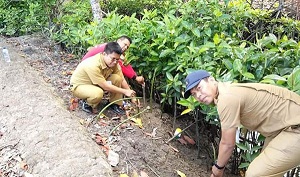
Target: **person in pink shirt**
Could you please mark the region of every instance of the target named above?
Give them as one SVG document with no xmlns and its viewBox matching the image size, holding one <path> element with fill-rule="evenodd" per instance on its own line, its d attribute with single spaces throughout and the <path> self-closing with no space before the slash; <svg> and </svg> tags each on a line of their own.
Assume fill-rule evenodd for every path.
<svg viewBox="0 0 300 177">
<path fill-rule="evenodd" d="M 144 85 L 144 77 L 142 76 L 138 76 L 130 64 L 124 65 L 125 59 L 124 52 L 129 48 L 132 41 L 128 36 L 122 36 L 118 38 L 116 42 L 119 44 L 122 49 L 123 53 L 120 58 L 122 59 L 118 61 L 118 62 L 121 67 L 123 75 L 128 78 L 134 80 L 136 80 L 139 84 Z M 83 56 L 82 61 L 99 53 L 105 52 L 104 51 L 104 49 L 107 43 L 103 43 L 95 46 L 88 50 L 88 52 Z"/>
</svg>

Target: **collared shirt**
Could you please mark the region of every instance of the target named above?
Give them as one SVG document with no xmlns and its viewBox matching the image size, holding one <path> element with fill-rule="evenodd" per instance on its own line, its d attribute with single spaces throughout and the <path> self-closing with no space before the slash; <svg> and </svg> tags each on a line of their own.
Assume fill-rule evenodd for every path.
<svg viewBox="0 0 300 177">
<path fill-rule="evenodd" d="M 106 82 L 107 78 L 112 74 L 117 74 L 124 78 L 120 67 L 117 63 L 114 67 L 110 68 L 107 66 L 103 59 L 103 54 L 101 53 L 93 56 L 81 62 L 77 67 L 73 73 L 71 77 L 70 84 L 74 86 L 72 87 L 76 87 L 79 85 L 90 85 L 88 84 L 94 85 L 98 85 L 101 83 Z"/>
<path fill-rule="evenodd" d="M 222 128 L 229 128 L 238 127 L 242 125 L 248 129 L 257 131 L 267 137 L 276 134 L 283 129 L 293 125 L 300 125 L 300 96 L 297 94 L 285 88 L 272 85 L 254 83 L 238 84 L 222 83 L 218 83 L 219 96 L 215 101 L 220 119 Z"/>
<path fill-rule="evenodd" d="M 136 73 L 130 64 L 128 64 L 124 65 L 124 61 L 123 61 L 125 57 L 123 56 L 125 55 L 121 55 L 121 59 L 118 62 L 121 67 L 122 71 L 124 76 L 130 78 L 128 79 L 132 79 L 137 75 Z M 103 44 L 98 45 L 92 48 L 86 53 L 82 59 L 82 61 L 97 54 L 105 52 L 104 51 L 105 47 L 107 43 L 103 43 Z"/>
</svg>

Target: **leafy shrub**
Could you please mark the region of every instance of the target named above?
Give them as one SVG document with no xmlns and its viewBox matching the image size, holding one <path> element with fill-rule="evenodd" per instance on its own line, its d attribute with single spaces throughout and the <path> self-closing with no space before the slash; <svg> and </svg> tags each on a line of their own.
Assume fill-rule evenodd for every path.
<svg viewBox="0 0 300 177">
<path fill-rule="evenodd" d="M 263 18 L 267 13 L 259 13 L 242 0 L 234 1 L 230 1 L 227 5 L 221 4 L 217 0 L 208 2 L 206 1 L 192 1 L 175 5 L 168 6 L 166 14 L 156 10 L 144 10 L 142 19 L 138 20 L 135 13 L 130 16 L 119 15 L 114 12 L 108 14 L 100 23 L 94 22 L 90 22 L 89 5 L 87 2 L 71 2 L 64 7 L 63 16 L 58 19 L 57 23 L 61 27 L 58 32 L 54 33 L 55 39 L 63 43 L 74 53 L 83 54 L 88 47 L 104 42 L 111 41 L 124 34 L 130 36 L 134 41 L 126 55 L 129 60 L 139 73 L 146 75 L 148 80 L 153 80 L 155 77 L 155 87 L 161 94 L 160 102 L 175 106 L 177 101 L 182 97 L 181 93 L 184 86 L 182 81 L 189 72 L 193 69 L 205 69 L 215 74 L 215 77 L 225 81 L 252 82 L 259 82 L 266 76 L 272 74 L 276 74 L 281 76 L 291 74 L 293 68 L 299 65 L 299 48 L 296 42 L 286 36 L 267 34 L 260 39 L 258 38 L 254 43 L 241 40 L 248 30 L 247 26 L 244 22 L 251 21 L 255 21 L 259 18 Z"/>
<path fill-rule="evenodd" d="M 137 18 L 142 18 L 142 13 L 144 9 L 151 10 L 157 9 L 161 11 L 164 11 L 166 6 L 167 8 L 170 4 L 174 4 L 180 2 L 179 0 L 170 0 L 172 1 L 166 0 L 167 1 L 159 0 L 141 0 L 137 1 L 133 0 L 101 0 L 100 3 L 103 11 L 108 12 L 116 11 L 117 14 L 130 16 L 134 14 L 137 14 Z"/>
<path fill-rule="evenodd" d="M 62 44 L 68 51 L 73 53 L 78 54 L 78 51 L 82 51 L 82 43 L 87 39 L 83 38 L 86 36 L 86 29 L 92 19 L 91 8 L 89 1 L 74 0 L 76 1 L 67 1 L 63 3 L 59 11 L 59 15 L 55 18 L 54 22 L 54 26 L 51 32 L 51 37 L 56 41 Z"/>
<path fill-rule="evenodd" d="M 30 34 L 36 32 L 42 31 L 49 22 L 49 19 L 48 19 L 50 11 L 49 9 L 55 4 L 56 0 L 51 0 L 47 1 L 41 0 L 32 0 L 12 1 L 0 0 L 0 34 L 11 36 L 16 36 L 26 34 Z"/>
</svg>

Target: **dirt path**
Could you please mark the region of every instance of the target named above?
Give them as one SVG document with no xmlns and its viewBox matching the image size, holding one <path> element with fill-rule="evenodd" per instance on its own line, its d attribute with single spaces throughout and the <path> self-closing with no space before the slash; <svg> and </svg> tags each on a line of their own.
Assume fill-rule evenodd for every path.
<svg viewBox="0 0 300 177">
<path fill-rule="evenodd" d="M 151 105 L 151 111 L 147 111 L 139 116 L 142 121 L 142 129 L 130 120 L 120 127 L 116 128 L 120 122 L 126 118 L 115 115 L 108 110 L 104 112 L 107 117 L 97 120 L 93 115 L 87 114 L 78 108 L 73 111 L 68 111 L 70 100 L 72 96 L 68 90 L 70 76 L 79 61 L 71 55 L 63 53 L 47 40 L 39 37 L 29 36 L 5 39 L 10 44 L 8 48 L 12 56 L 12 61 L 10 65 L 1 60 L 0 93 L 1 97 L 0 106 L 0 133 L 3 132 L 2 139 L 0 135 L 0 148 L 4 145 L 13 145 L 22 155 L 29 168 L 26 172 L 39 176 L 54 176 L 58 177 L 81 176 L 88 177 L 92 176 L 119 177 L 121 173 L 132 177 L 134 172 L 140 173 L 145 172 L 151 177 L 178 177 L 177 170 L 181 171 L 188 177 L 206 177 L 210 175 L 211 162 L 204 139 L 201 136 L 200 155 L 197 159 L 198 148 L 194 145 L 181 143 L 175 139 L 168 144 L 164 143 L 173 135 L 173 119 L 167 114 L 161 112 L 159 105 Z M 118 154 L 119 158 L 118 164 L 112 168 L 109 164 L 107 158 L 103 152 L 104 148 L 103 143 L 99 141 L 99 137 L 104 138 L 106 147 Z M 193 123 L 193 119 L 181 118 L 176 121 L 175 126 L 183 129 Z M 193 126 L 184 134 L 195 139 L 195 126 Z M 226 177 L 237 177 L 227 172 Z M 107 135 L 116 127 L 111 137 Z M 0 46 L 7 45 L 1 41 Z M 132 112 L 138 113 L 136 108 Z"/>
<path fill-rule="evenodd" d="M 6 63 L 1 58 L 0 65 L 0 128 L 2 136 L 0 140 L 1 159 L 0 162 L 2 169 L 1 175 L 5 176 L 4 165 L 5 161 L 12 161 L 13 157 L 15 151 L 19 151 L 23 160 L 28 166 L 28 173 L 33 175 L 42 177 L 51 176 L 62 177 L 97 176 L 108 177 L 112 175 L 111 169 L 103 153 L 97 145 L 93 142 L 88 133 L 79 123 L 76 117 L 71 115 L 62 105 L 63 101 L 55 95 L 49 84 L 45 83 L 41 78 L 38 73 L 31 68 L 20 54 L 17 49 L 6 43 L 0 39 L 0 46 L 7 46 L 11 56 L 11 63 Z M 15 172 L 21 174 L 23 169 L 18 169 L 17 163 Z M 15 149 L 13 151 L 8 149 Z"/>
</svg>

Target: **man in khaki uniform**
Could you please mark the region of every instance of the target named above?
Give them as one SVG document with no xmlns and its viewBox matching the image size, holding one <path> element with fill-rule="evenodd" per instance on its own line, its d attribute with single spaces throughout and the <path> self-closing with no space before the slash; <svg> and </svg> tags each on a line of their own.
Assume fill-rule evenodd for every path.
<svg viewBox="0 0 300 177">
<path fill-rule="evenodd" d="M 189 74 L 186 78 L 186 89 L 184 97 L 187 98 L 191 95 L 198 101 L 207 105 L 212 104 L 216 104 L 221 124 L 222 135 L 219 146 L 218 159 L 213 165 L 211 177 L 222 177 L 224 172 L 224 168 L 228 161 L 235 147 L 235 138 L 237 128 L 241 125 L 250 130 L 257 131 L 266 137 L 264 147 L 261 153 L 249 166 L 246 173 L 246 177 L 281 177 L 289 170 L 300 165 L 300 96 L 297 94 L 285 88 L 271 85 L 256 83 L 234 84 L 218 82 L 205 70 L 199 70 Z"/>
<path fill-rule="evenodd" d="M 100 102 L 103 96 L 104 90 L 109 91 L 110 93 L 110 102 L 112 102 L 122 98 L 124 95 L 130 97 L 135 96 L 135 91 L 131 90 L 129 86 L 123 76 L 122 71 L 119 65 L 117 64 L 121 54 L 122 54 L 122 50 L 118 43 L 114 42 L 109 42 L 105 47 L 104 52 L 93 56 L 81 62 L 77 67 L 73 73 L 70 80 L 71 90 L 75 96 L 84 100 L 85 100 L 82 107 L 84 111 L 91 113 L 96 111 L 95 109 Z M 117 104 L 112 104 L 111 107 L 113 111 L 119 114 L 124 114 L 125 112 L 119 107 L 122 106 L 122 100 L 115 103 Z"/>
</svg>

